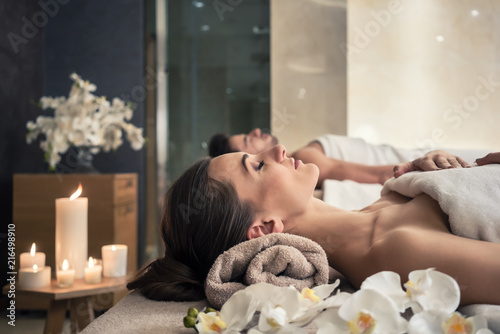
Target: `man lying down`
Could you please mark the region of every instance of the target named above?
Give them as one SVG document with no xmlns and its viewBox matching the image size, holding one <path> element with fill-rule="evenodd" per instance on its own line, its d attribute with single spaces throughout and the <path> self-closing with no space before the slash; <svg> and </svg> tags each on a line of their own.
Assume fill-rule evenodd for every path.
<svg viewBox="0 0 500 334">
<path fill-rule="evenodd" d="M 378 145 L 369 143 L 361 138 L 356 138 L 330 134 L 325 134 L 308 143 L 290 155 L 295 159 L 307 163 L 314 163 L 319 169 L 319 175 L 317 185 L 319 189 L 323 184 L 324 180 L 350 180 L 362 183 L 382 184 L 393 176 L 393 167 L 398 164 L 416 159 L 426 153 L 428 149 L 408 149 L 400 148 L 390 145 Z M 213 158 L 222 154 L 234 152 L 245 152 L 251 154 L 259 153 L 278 144 L 278 138 L 257 128 L 248 133 L 228 136 L 224 134 L 217 134 L 212 137 L 209 144 L 209 153 Z M 468 161 L 487 154 L 488 150 L 470 149 L 443 149 L 450 154 L 443 161 L 444 156 L 436 157 L 435 161 L 440 163 L 434 167 L 447 168 L 457 164 L 458 157 Z"/>
</svg>

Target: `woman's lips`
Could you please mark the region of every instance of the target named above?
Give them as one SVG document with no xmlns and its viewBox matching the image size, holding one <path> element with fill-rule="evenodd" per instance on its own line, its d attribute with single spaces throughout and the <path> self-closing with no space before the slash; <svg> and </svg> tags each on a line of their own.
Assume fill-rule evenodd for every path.
<svg viewBox="0 0 500 334">
<path fill-rule="evenodd" d="M 300 160 L 294 160 L 294 165 L 296 170 L 301 162 L 302 164 L 302 161 Z"/>
</svg>

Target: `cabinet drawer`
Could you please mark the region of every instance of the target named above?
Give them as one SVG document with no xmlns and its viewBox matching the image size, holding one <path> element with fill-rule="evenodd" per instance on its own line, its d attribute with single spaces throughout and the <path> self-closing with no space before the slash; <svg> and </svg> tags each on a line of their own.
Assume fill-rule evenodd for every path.
<svg viewBox="0 0 500 334">
<path fill-rule="evenodd" d="M 127 202 L 131 201 L 135 201 L 137 198 L 137 175 L 130 175 L 125 177 L 117 177 L 113 185 L 114 201 L 115 204 Z"/>
</svg>

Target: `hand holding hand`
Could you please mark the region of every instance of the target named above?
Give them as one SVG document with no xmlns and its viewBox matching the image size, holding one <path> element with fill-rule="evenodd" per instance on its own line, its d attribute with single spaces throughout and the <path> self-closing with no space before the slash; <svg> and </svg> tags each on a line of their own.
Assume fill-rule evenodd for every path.
<svg viewBox="0 0 500 334">
<path fill-rule="evenodd" d="M 427 153 L 422 157 L 416 159 L 411 162 L 407 162 L 399 164 L 394 167 L 394 177 L 399 177 L 405 173 L 418 170 L 427 171 L 433 171 L 443 169 L 454 168 L 471 167 L 466 161 L 459 157 L 451 154 L 445 151 L 435 150 Z M 500 154 L 494 158 L 500 162 Z"/>
</svg>

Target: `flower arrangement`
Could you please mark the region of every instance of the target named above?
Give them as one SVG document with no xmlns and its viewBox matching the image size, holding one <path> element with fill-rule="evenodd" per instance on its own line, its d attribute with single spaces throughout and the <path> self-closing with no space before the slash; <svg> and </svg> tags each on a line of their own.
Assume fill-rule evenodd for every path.
<svg viewBox="0 0 500 334">
<path fill-rule="evenodd" d="M 199 312 L 191 307 L 183 321 L 186 327 L 193 327 L 199 334 L 212 333 L 238 333 L 245 332 L 249 334 L 272 333 L 307 333 L 305 326 L 314 321 L 317 328 L 317 333 L 355 333 L 359 334 L 392 333 L 424 334 L 431 333 L 478 334 L 494 334 L 487 327 L 486 319 L 481 316 L 466 318 L 456 311 L 460 300 L 460 291 L 457 283 L 452 277 L 432 269 L 412 271 L 409 275 L 409 280 L 404 286 L 407 291 L 402 290 L 400 276 L 393 272 L 386 271 L 378 273 L 366 279 L 359 290 L 351 294 L 343 292 L 332 293 L 339 284 L 339 280 L 333 284 L 322 285 L 311 289 L 305 288 L 300 292 L 292 287 L 280 287 L 264 283 L 258 283 L 236 293 L 223 305 L 220 311 L 209 309 Z M 401 315 L 410 308 L 413 316 L 408 321 Z"/>
<path fill-rule="evenodd" d="M 120 98 L 113 98 L 111 104 L 104 96 L 99 97 L 92 94 L 96 89 L 95 85 L 82 79 L 78 74 L 72 73 L 70 77 L 73 83 L 68 97 L 41 97 L 40 104 L 42 110 L 50 109 L 54 111 L 54 116 L 38 116 L 35 122 L 27 121 L 28 134 L 26 139 L 28 144 L 32 143 L 41 134 L 45 135 L 45 140 L 40 142 L 40 146 L 45 153 L 45 159 L 49 164 L 51 170 L 55 169 L 56 164 L 60 162 L 62 154 L 66 153 L 71 146 L 88 148 L 93 155 L 101 151 L 107 152 L 117 149 L 123 142 L 121 133 L 125 132 L 128 140 L 134 150 L 139 150 L 143 147 L 145 140 L 142 133 L 143 129 L 126 122 L 131 120 L 134 106 L 130 103 L 124 103 Z"/>
</svg>

